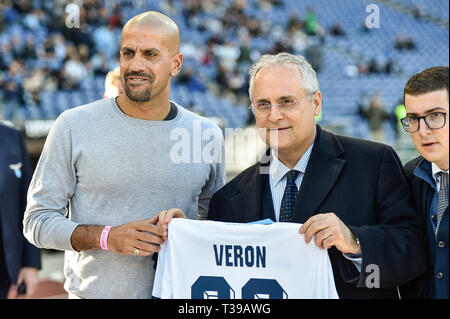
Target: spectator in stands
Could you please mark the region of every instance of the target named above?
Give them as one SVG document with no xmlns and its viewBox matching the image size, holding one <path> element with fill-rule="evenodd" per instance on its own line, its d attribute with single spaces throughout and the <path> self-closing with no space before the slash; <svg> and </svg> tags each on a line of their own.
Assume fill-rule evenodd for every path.
<svg viewBox="0 0 450 319">
<path fill-rule="evenodd" d="M 317 35 L 319 26 L 317 16 L 313 8 L 309 7 L 307 10 L 306 22 L 305 27 L 306 33 L 309 35 Z"/>
<path fill-rule="evenodd" d="M 253 17 L 250 17 L 246 16 L 244 23 L 245 28 L 248 30 L 250 36 L 253 37 L 257 37 L 264 33 L 263 32 L 261 22 L 257 19 Z"/>
<path fill-rule="evenodd" d="M 196 17 L 201 11 L 201 5 L 202 1 L 200 0 L 186 0 L 182 9 L 182 16 L 183 14 L 185 24 L 189 26 L 194 26 L 194 21 Z"/>
<path fill-rule="evenodd" d="M 11 49 L 11 45 L 9 43 L 5 42 L 3 43 L 2 44 L 0 50 L 0 61 L 1 61 L 0 66 L 2 69 L 0 70 L 7 70 L 9 66 L 12 62 L 15 59 Z"/>
<path fill-rule="evenodd" d="M 65 60 L 66 56 L 67 49 L 66 48 L 65 43 L 61 43 L 61 47 L 58 43 L 55 48 L 53 40 L 57 38 L 55 35 L 55 38 L 51 37 L 44 43 L 44 50 L 42 54 L 41 59 L 42 66 L 47 68 L 53 71 L 58 72 L 62 69 L 63 65 L 63 61 Z M 55 41 L 61 41 L 60 39 Z"/>
<path fill-rule="evenodd" d="M 3 12 L 3 8 L 1 4 L 0 6 L 0 33 L 2 33 L 4 29 L 5 22 Z"/>
<path fill-rule="evenodd" d="M 269 11 L 273 10 L 273 7 L 281 7 L 283 4 L 284 3 L 280 0 L 261 0 L 263 1 L 258 1 L 257 3 L 260 8 L 265 11 Z"/>
<path fill-rule="evenodd" d="M 311 45 L 307 48 L 305 52 L 305 56 L 308 60 L 316 72 L 320 72 L 322 69 L 323 60 L 322 47 L 321 43 L 318 42 L 320 41 L 314 40 L 312 45 Z"/>
<path fill-rule="evenodd" d="M 220 63 L 218 67 L 218 71 L 215 80 L 216 84 L 218 85 L 219 91 L 220 94 L 224 94 L 227 89 L 228 89 L 228 85 L 227 74 L 228 70 L 227 70 L 226 66 L 221 63 Z"/>
<path fill-rule="evenodd" d="M 234 96 L 238 98 L 238 99 L 245 98 L 247 94 L 246 79 L 243 73 L 241 72 L 236 68 L 228 74 L 227 81 L 228 87 L 234 95 Z"/>
<path fill-rule="evenodd" d="M 0 83 L 0 87 L 3 92 L 3 118 L 9 120 L 15 120 L 16 118 L 17 112 L 21 107 L 25 107 L 24 93 L 23 84 L 25 77 L 24 71 L 22 66 L 17 60 L 13 60 L 13 61 L 9 66 L 8 70 L 3 76 Z"/>
<path fill-rule="evenodd" d="M 113 28 L 117 29 L 117 28 L 121 29 L 123 26 L 123 19 L 121 11 L 120 3 L 119 2 L 115 2 L 114 5 L 111 15 L 108 18 L 108 19 L 107 23 L 111 25 Z M 106 15 L 108 15 L 108 12 L 106 12 Z"/>
<path fill-rule="evenodd" d="M 16 60 L 20 59 L 22 55 L 22 39 L 20 39 L 18 35 L 13 35 L 11 41 L 11 50 L 13 55 Z"/>
<path fill-rule="evenodd" d="M 423 14 L 421 7 L 417 4 L 414 4 L 414 8 L 412 9 L 412 13 L 415 19 L 420 20 L 422 18 Z"/>
<path fill-rule="evenodd" d="M 293 51 L 293 47 L 292 49 L 291 43 L 287 43 L 287 41 L 276 41 L 274 45 L 271 50 L 269 50 L 268 54 L 277 54 L 283 52 L 287 52 L 292 53 Z"/>
<path fill-rule="evenodd" d="M 359 75 L 364 75 L 362 76 L 369 74 L 369 70 L 368 65 L 364 59 L 359 59 L 358 63 L 357 64 L 357 68 Z"/>
<path fill-rule="evenodd" d="M 313 36 L 323 37 L 324 35 L 324 31 L 318 20 L 317 16 L 313 8 L 311 7 L 310 6 L 307 10 L 307 14 L 305 24 L 305 31 L 308 35 Z"/>
<path fill-rule="evenodd" d="M 369 108 L 370 104 L 370 99 L 369 94 L 365 91 L 364 91 L 360 93 L 357 104 L 358 110 L 358 114 L 363 118 L 365 118 L 365 114 Z"/>
<path fill-rule="evenodd" d="M 231 30 L 235 28 L 241 24 L 245 24 L 246 23 L 247 15 L 245 14 L 246 0 L 234 0 L 232 4 L 227 8 L 225 13 L 222 18 L 222 23 L 224 27 L 225 30 Z"/>
<path fill-rule="evenodd" d="M 235 42 L 231 41 L 226 41 L 225 43 L 216 45 L 215 48 L 214 52 L 216 57 L 217 57 L 221 64 L 223 64 L 227 70 L 232 70 L 236 67 L 238 58 L 239 58 L 240 54 L 240 49 Z"/>
<path fill-rule="evenodd" d="M 58 73 L 47 68 L 44 68 L 45 74 L 46 74 L 44 83 L 43 88 L 44 91 L 53 92 L 57 91 L 58 89 L 59 82 Z"/>
<path fill-rule="evenodd" d="M 192 42 L 188 40 L 187 41 L 183 41 L 183 42 L 180 49 L 183 53 L 184 62 L 185 61 L 187 61 L 192 60 L 196 62 L 200 61 L 204 53 L 203 50 L 203 46 L 199 45 L 196 45 Z"/>
<path fill-rule="evenodd" d="M 44 85 L 45 77 L 45 70 L 40 68 L 34 68 L 30 73 L 24 80 L 23 86 L 26 92 L 31 93 L 36 92 L 40 92 L 42 89 Z"/>
<path fill-rule="evenodd" d="M 27 36 L 25 44 L 22 50 L 20 58 L 21 57 L 25 62 L 36 60 L 37 58 L 37 54 L 35 42 L 33 37 L 31 36 Z"/>
<path fill-rule="evenodd" d="M 345 32 L 340 22 L 338 21 L 336 21 L 330 28 L 329 33 L 333 36 L 345 36 L 346 33 Z"/>
<path fill-rule="evenodd" d="M 67 53 L 67 48 L 68 44 L 65 38 L 59 33 L 55 33 L 50 37 L 52 40 L 52 44 L 53 50 L 55 54 L 56 59 L 57 59 L 62 62 L 62 61 L 66 59 Z"/>
<path fill-rule="evenodd" d="M 287 24 L 287 36 L 292 44 L 293 49 L 296 54 L 303 54 L 307 48 L 309 43 L 309 38 L 307 34 L 303 30 L 303 23 L 298 20 L 298 16 L 296 14 L 291 17 L 291 21 Z"/>
<path fill-rule="evenodd" d="M 206 52 L 204 52 L 201 58 L 201 63 L 205 65 L 214 65 L 216 64 L 216 60 L 214 52 L 214 48 L 216 44 L 216 42 L 214 38 L 210 38 L 207 43 L 207 47 Z"/>
<path fill-rule="evenodd" d="M 38 282 L 38 271 L 41 267 L 40 250 L 29 243 L 24 237 L 22 231 L 22 224 L 27 198 L 27 191 L 32 175 L 28 154 L 26 150 L 24 141 L 21 133 L 15 129 L 0 124 L 0 222 L 0 299 L 8 298 L 29 297 L 35 292 Z M 16 295 L 20 283 L 25 283 L 26 290 L 25 294 L 20 296 Z"/>
<path fill-rule="evenodd" d="M 368 68 L 368 72 L 369 74 L 373 73 L 377 74 L 379 73 L 383 73 L 385 70 L 381 62 L 379 62 L 376 58 L 372 58 L 369 62 Z"/>
<path fill-rule="evenodd" d="M 24 91 L 24 98 L 28 109 L 32 108 L 39 109 L 41 105 L 40 93 L 44 87 L 44 82 L 46 77 L 45 70 L 39 68 L 35 68 L 31 74 L 25 79 L 23 85 Z"/>
<path fill-rule="evenodd" d="M 118 40 L 115 34 L 115 29 L 114 24 L 108 23 L 107 27 L 101 26 L 94 31 L 93 35 L 93 39 L 95 46 L 96 50 L 102 52 L 106 55 L 107 59 L 114 57 L 118 50 Z"/>
<path fill-rule="evenodd" d="M 108 72 L 109 68 L 109 64 L 107 59 L 105 53 L 100 51 L 98 51 L 91 57 L 90 61 L 90 65 L 91 65 L 94 76 L 105 76 Z"/>
<path fill-rule="evenodd" d="M 416 47 L 416 45 L 413 37 L 411 36 L 404 36 L 401 34 L 399 34 L 396 38 L 395 45 L 394 43 L 394 48 L 398 50 L 414 50 Z"/>
<path fill-rule="evenodd" d="M 196 76 L 194 68 L 190 66 L 187 67 L 183 69 L 185 70 L 179 75 L 177 83 L 183 84 L 187 86 L 189 90 L 189 92 L 204 92 L 206 88 L 205 87 L 201 81 Z"/>
<path fill-rule="evenodd" d="M 385 65 L 385 70 L 384 70 L 386 74 L 397 74 L 401 72 L 400 66 L 398 64 L 393 58 L 389 58 L 386 64 Z"/>
<path fill-rule="evenodd" d="M 64 89 L 69 90 L 75 89 L 79 88 L 80 81 L 86 78 L 88 74 L 85 65 L 81 61 L 79 53 L 76 51 L 74 51 L 69 54 L 69 59 L 65 62 L 63 72 L 64 78 L 65 80 Z"/>
<path fill-rule="evenodd" d="M 289 30 L 296 29 L 296 30 L 300 29 L 301 30 L 303 28 L 304 22 L 301 20 L 297 11 L 292 11 L 290 14 L 288 22 L 286 27 L 288 31 Z"/>
<path fill-rule="evenodd" d="M 368 121 L 371 134 L 371 140 L 379 142 L 385 142 L 385 134 L 383 125 L 385 121 L 386 121 L 390 118 L 389 114 L 385 109 L 384 103 L 382 100 L 379 92 L 375 92 L 372 97 L 370 101 L 369 107 L 366 111 L 362 110 L 362 114 Z"/>
<path fill-rule="evenodd" d="M 239 64 L 240 65 L 245 65 L 246 67 L 251 65 L 252 61 L 251 55 L 250 40 L 248 37 L 245 37 L 242 41 L 242 43 L 240 49 L 240 54 L 237 60 L 237 61 Z"/>
</svg>

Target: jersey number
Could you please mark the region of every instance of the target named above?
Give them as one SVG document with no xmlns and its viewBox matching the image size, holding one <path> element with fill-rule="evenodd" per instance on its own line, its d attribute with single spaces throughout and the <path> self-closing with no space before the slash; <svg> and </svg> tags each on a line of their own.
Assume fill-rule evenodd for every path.
<svg viewBox="0 0 450 319">
<path fill-rule="evenodd" d="M 224 277 L 208 276 L 200 276 L 191 287 L 191 299 L 235 299 L 235 293 Z M 242 288 L 242 299 L 287 299 L 288 295 L 276 280 L 272 279 L 266 279 L 250 278 Z"/>
</svg>

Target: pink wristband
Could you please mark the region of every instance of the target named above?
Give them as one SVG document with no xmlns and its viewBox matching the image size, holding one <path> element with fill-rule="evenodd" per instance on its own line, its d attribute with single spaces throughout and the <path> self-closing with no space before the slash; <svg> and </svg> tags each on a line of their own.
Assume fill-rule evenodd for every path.
<svg viewBox="0 0 450 319">
<path fill-rule="evenodd" d="M 101 234 L 100 243 L 100 245 L 101 249 L 105 250 L 109 250 L 107 245 L 107 241 L 110 229 L 113 227 L 111 226 L 105 226 Z"/>
</svg>

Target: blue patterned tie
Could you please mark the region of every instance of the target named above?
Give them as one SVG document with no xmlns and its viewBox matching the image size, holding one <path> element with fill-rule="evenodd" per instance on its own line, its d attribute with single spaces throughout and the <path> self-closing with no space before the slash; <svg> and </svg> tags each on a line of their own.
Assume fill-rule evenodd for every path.
<svg viewBox="0 0 450 319">
<path fill-rule="evenodd" d="M 440 189 L 438 195 L 438 204 L 437 225 L 435 233 L 437 235 L 442 217 L 445 210 L 448 207 L 449 203 L 449 188 L 448 190 L 449 182 L 449 174 L 444 172 L 439 172 L 440 178 Z"/>
<path fill-rule="evenodd" d="M 282 200 L 280 210 L 280 215 L 279 222 L 290 222 L 292 219 L 292 215 L 298 191 L 295 181 L 300 171 L 292 170 L 286 174 L 287 180 L 286 186 Z"/>
</svg>

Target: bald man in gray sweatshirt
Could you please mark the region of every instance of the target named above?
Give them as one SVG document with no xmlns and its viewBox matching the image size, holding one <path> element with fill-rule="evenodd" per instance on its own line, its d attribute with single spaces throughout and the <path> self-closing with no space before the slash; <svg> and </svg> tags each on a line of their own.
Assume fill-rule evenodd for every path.
<svg viewBox="0 0 450 319">
<path fill-rule="evenodd" d="M 157 12 L 147 12 L 130 19 L 122 30 L 120 58 L 120 72 L 125 94 L 64 111 L 55 122 L 48 136 L 28 192 L 28 203 L 24 218 L 24 236 L 37 247 L 65 250 L 64 272 L 66 279 L 65 286 L 70 298 L 151 298 L 154 273 L 153 253 L 159 251 L 159 246 L 167 237 L 166 228 L 158 216 L 205 218 L 211 196 L 225 183 L 225 175 L 222 131 L 212 122 L 189 111 L 169 100 L 170 80 L 179 73 L 183 60 L 179 48 L 179 31 L 175 23 L 169 18 Z"/>
</svg>

